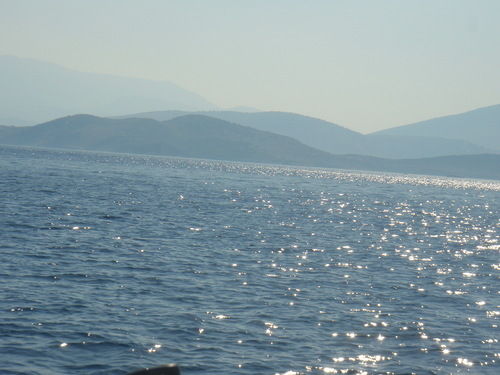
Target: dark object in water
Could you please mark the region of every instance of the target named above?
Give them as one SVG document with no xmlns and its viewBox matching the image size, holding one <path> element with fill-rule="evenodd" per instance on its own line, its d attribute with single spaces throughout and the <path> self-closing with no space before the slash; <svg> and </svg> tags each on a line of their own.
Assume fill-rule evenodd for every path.
<svg viewBox="0 0 500 375">
<path fill-rule="evenodd" d="M 141 370 L 136 371 L 129 374 L 127 375 L 180 375 L 180 369 L 177 365 L 173 364 L 169 364 L 164 366 L 152 368 L 148 368 Z"/>
</svg>

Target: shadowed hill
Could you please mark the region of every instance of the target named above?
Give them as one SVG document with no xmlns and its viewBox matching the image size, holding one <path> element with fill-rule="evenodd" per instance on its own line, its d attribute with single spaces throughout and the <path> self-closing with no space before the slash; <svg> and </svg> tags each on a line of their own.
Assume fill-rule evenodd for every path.
<svg viewBox="0 0 500 375">
<path fill-rule="evenodd" d="M 227 160 L 306 165 L 314 164 L 326 165 L 331 157 L 329 154 L 304 145 L 294 139 L 266 132 L 201 115 L 189 115 L 178 117 L 168 121 L 160 122 L 150 119 L 134 118 L 117 120 L 85 115 L 76 115 L 58 119 L 32 127 L 17 128 L 7 127 L 0 129 L 0 142 L 4 144 L 57 148 L 149 154 Z"/>
</svg>

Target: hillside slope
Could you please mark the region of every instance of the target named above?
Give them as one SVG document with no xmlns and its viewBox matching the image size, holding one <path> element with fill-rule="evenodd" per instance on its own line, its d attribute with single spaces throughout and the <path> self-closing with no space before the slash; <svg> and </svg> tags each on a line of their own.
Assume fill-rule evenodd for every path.
<svg viewBox="0 0 500 375">
<path fill-rule="evenodd" d="M 371 134 L 381 136 L 414 136 L 437 137 L 474 143 L 496 153 L 500 153 L 500 105 L 495 105 L 459 114 L 437 118 L 406 125 L 379 131 Z"/>
</svg>

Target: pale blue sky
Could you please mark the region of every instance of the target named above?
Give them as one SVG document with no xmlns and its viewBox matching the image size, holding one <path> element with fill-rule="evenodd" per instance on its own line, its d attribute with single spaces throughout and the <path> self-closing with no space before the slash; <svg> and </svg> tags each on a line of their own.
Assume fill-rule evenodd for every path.
<svg viewBox="0 0 500 375">
<path fill-rule="evenodd" d="M 53 62 L 77 70 L 169 81 L 196 92 L 221 107 L 250 106 L 265 110 L 289 111 L 322 118 L 363 133 L 500 103 L 500 0 L 344 0 L 303 1 L 287 0 L 53 0 L 0 0 L 0 55 L 12 55 Z"/>
</svg>

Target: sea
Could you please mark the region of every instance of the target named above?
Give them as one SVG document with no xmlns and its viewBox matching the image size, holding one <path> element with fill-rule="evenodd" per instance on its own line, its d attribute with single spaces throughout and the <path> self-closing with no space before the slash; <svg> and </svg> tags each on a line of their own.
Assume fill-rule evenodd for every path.
<svg viewBox="0 0 500 375">
<path fill-rule="evenodd" d="M 147 156 L 26 148 L 1 146 L 0 157 L 0 374 L 120 374 L 176 362 L 183 374 L 287 375 L 346 374 L 500 374 L 500 181 L 477 180 Z"/>
</svg>

